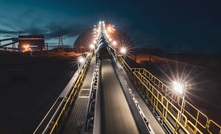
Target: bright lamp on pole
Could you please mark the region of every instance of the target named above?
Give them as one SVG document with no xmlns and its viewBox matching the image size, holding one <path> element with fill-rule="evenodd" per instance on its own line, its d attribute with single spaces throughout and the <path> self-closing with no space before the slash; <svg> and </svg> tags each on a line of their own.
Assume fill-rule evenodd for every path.
<svg viewBox="0 0 221 134">
<path fill-rule="evenodd" d="M 173 87 L 174 91 L 175 91 L 180 94 L 182 94 L 184 89 L 184 85 L 176 81 L 173 82 Z"/>
<path fill-rule="evenodd" d="M 121 47 L 123 48 L 120 48 L 120 53 L 124 55 L 126 54 L 127 50 L 125 47 Z"/>
<path fill-rule="evenodd" d="M 80 56 L 78 60 L 79 63 L 83 63 L 85 61 L 84 57 Z"/>
<path fill-rule="evenodd" d="M 115 46 L 118 44 L 116 43 L 118 42 L 114 41 L 111 43 Z"/>
<path fill-rule="evenodd" d="M 78 64 L 78 74 L 80 74 L 80 64 L 83 64 L 85 62 L 85 58 L 81 56 L 80 57 L 79 56 L 77 60 Z"/>
<path fill-rule="evenodd" d="M 184 107 L 185 95 L 187 83 L 183 84 L 179 82 L 175 81 L 173 83 L 173 87 L 174 91 L 175 91 L 181 95 L 182 99 L 181 107 L 180 112 L 178 119 L 180 122 L 181 118 L 181 117 L 183 113 Z"/>
<path fill-rule="evenodd" d="M 95 44 L 98 42 L 95 40 L 92 42 Z"/>
<path fill-rule="evenodd" d="M 92 51 L 95 47 L 95 45 L 94 44 L 90 44 L 90 48 Z"/>
<path fill-rule="evenodd" d="M 123 57 L 125 61 L 126 52 L 127 54 L 127 49 L 125 47 L 121 47 L 120 49 L 120 53 L 124 56 Z"/>
</svg>

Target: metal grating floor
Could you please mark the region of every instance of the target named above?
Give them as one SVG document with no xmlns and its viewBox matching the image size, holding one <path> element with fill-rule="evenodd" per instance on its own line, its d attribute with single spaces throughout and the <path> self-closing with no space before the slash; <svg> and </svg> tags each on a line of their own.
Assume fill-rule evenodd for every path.
<svg viewBox="0 0 221 134">
<path fill-rule="evenodd" d="M 76 102 L 76 104 L 72 110 L 65 127 L 62 133 L 65 134 L 71 134 L 75 133 L 76 134 L 80 134 L 84 120 L 85 112 L 82 111 L 86 111 L 86 108 L 88 100 L 87 98 L 78 98 Z"/>
<path fill-rule="evenodd" d="M 89 101 L 90 88 L 92 80 L 95 64 L 95 55 L 92 59 L 88 72 L 84 81 L 78 97 L 75 103 L 73 109 L 72 107 L 70 115 L 67 119 L 67 121 L 63 129 L 62 134 L 80 134 L 82 130 L 82 128 L 84 124 L 85 115 L 87 110 L 88 101 Z"/>
</svg>

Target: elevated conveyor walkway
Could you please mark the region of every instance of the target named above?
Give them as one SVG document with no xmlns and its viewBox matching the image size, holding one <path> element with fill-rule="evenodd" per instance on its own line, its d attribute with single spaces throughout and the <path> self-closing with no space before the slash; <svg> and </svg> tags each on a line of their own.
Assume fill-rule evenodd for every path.
<svg viewBox="0 0 221 134">
<path fill-rule="evenodd" d="M 95 64 L 95 57 L 94 55 L 91 61 L 90 66 L 88 70 L 87 74 L 83 83 L 77 99 L 75 103 L 73 108 L 71 110 L 70 115 L 67 119 L 66 125 L 65 123 L 62 133 L 63 134 L 76 134 L 81 133 L 81 132 L 83 128 L 82 128 L 84 124 L 87 108 L 88 103 L 89 99 L 89 94 L 90 94 L 92 78 L 94 70 Z"/>
</svg>

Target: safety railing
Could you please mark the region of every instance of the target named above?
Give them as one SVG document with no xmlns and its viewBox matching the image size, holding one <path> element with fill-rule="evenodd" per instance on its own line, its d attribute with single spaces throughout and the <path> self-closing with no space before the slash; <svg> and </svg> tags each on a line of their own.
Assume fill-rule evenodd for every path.
<svg viewBox="0 0 221 134">
<path fill-rule="evenodd" d="M 180 112 L 181 102 L 182 101 L 181 97 L 177 95 L 173 92 L 171 88 L 166 85 L 156 77 L 144 68 L 130 68 L 128 64 L 121 58 L 119 58 L 119 60 L 124 67 L 132 77 L 134 83 L 137 88 L 146 102 L 146 103 L 151 105 L 152 107 L 152 112 L 158 112 L 161 116 L 163 121 L 162 124 L 164 122 L 171 128 L 174 133 L 190 133 L 199 134 L 203 133 L 216 134 L 221 134 L 221 126 L 214 121 L 208 118 L 205 114 L 195 107 L 189 102 L 185 100 L 184 105 L 184 109 L 182 115 Z M 181 114 L 181 119 L 179 119 L 180 115 Z"/>
<path fill-rule="evenodd" d="M 139 72 L 147 78 L 147 80 L 148 80 L 156 87 L 158 88 L 156 89 L 160 89 L 159 91 L 171 101 L 173 101 L 173 103 L 178 103 L 178 105 L 181 105 L 181 100 L 179 99 L 182 99 L 178 96 L 177 95 L 177 94 L 170 89 L 169 86 L 168 86 L 162 82 L 156 77 L 148 71 L 146 69 L 142 68 L 131 68 L 131 70 L 132 72 L 137 71 Z"/>
<path fill-rule="evenodd" d="M 88 68 L 90 64 L 91 59 L 93 55 L 91 54 L 86 63 L 85 64 L 85 65 L 80 73 L 72 90 L 68 96 L 64 105 L 60 112 L 59 112 L 57 116 L 54 120 L 54 122 L 52 126 L 47 132 L 47 133 L 51 134 L 55 134 L 59 133 L 59 131 L 62 125 L 70 110 L 70 107 L 75 99 L 80 88 L 87 72 Z"/>
</svg>

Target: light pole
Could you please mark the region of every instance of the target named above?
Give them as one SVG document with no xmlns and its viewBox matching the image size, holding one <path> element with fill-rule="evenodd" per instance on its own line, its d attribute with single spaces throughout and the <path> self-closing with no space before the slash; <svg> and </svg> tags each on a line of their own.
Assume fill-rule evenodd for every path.
<svg viewBox="0 0 221 134">
<path fill-rule="evenodd" d="M 127 49 L 125 47 L 121 47 L 120 50 L 120 52 L 123 56 L 125 61 L 126 52 L 127 54 Z"/>
<path fill-rule="evenodd" d="M 173 87 L 176 92 L 180 94 L 181 94 L 182 98 L 182 100 L 180 112 L 178 119 L 179 122 L 181 119 L 182 114 L 184 109 L 185 95 L 187 83 L 182 84 L 176 81 L 173 82 Z"/>
<path fill-rule="evenodd" d="M 92 53 L 95 48 L 95 45 L 94 44 L 90 44 L 90 50 Z"/>
<path fill-rule="evenodd" d="M 113 46 L 116 46 L 117 44 L 116 40 L 115 42 L 114 40 L 112 43 Z"/>
<path fill-rule="evenodd" d="M 78 76 L 80 73 L 80 64 L 81 64 L 85 61 L 84 57 L 80 56 L 81 57 L 78 57 L 77 61 L 78 59 Z"/>
</svg>

